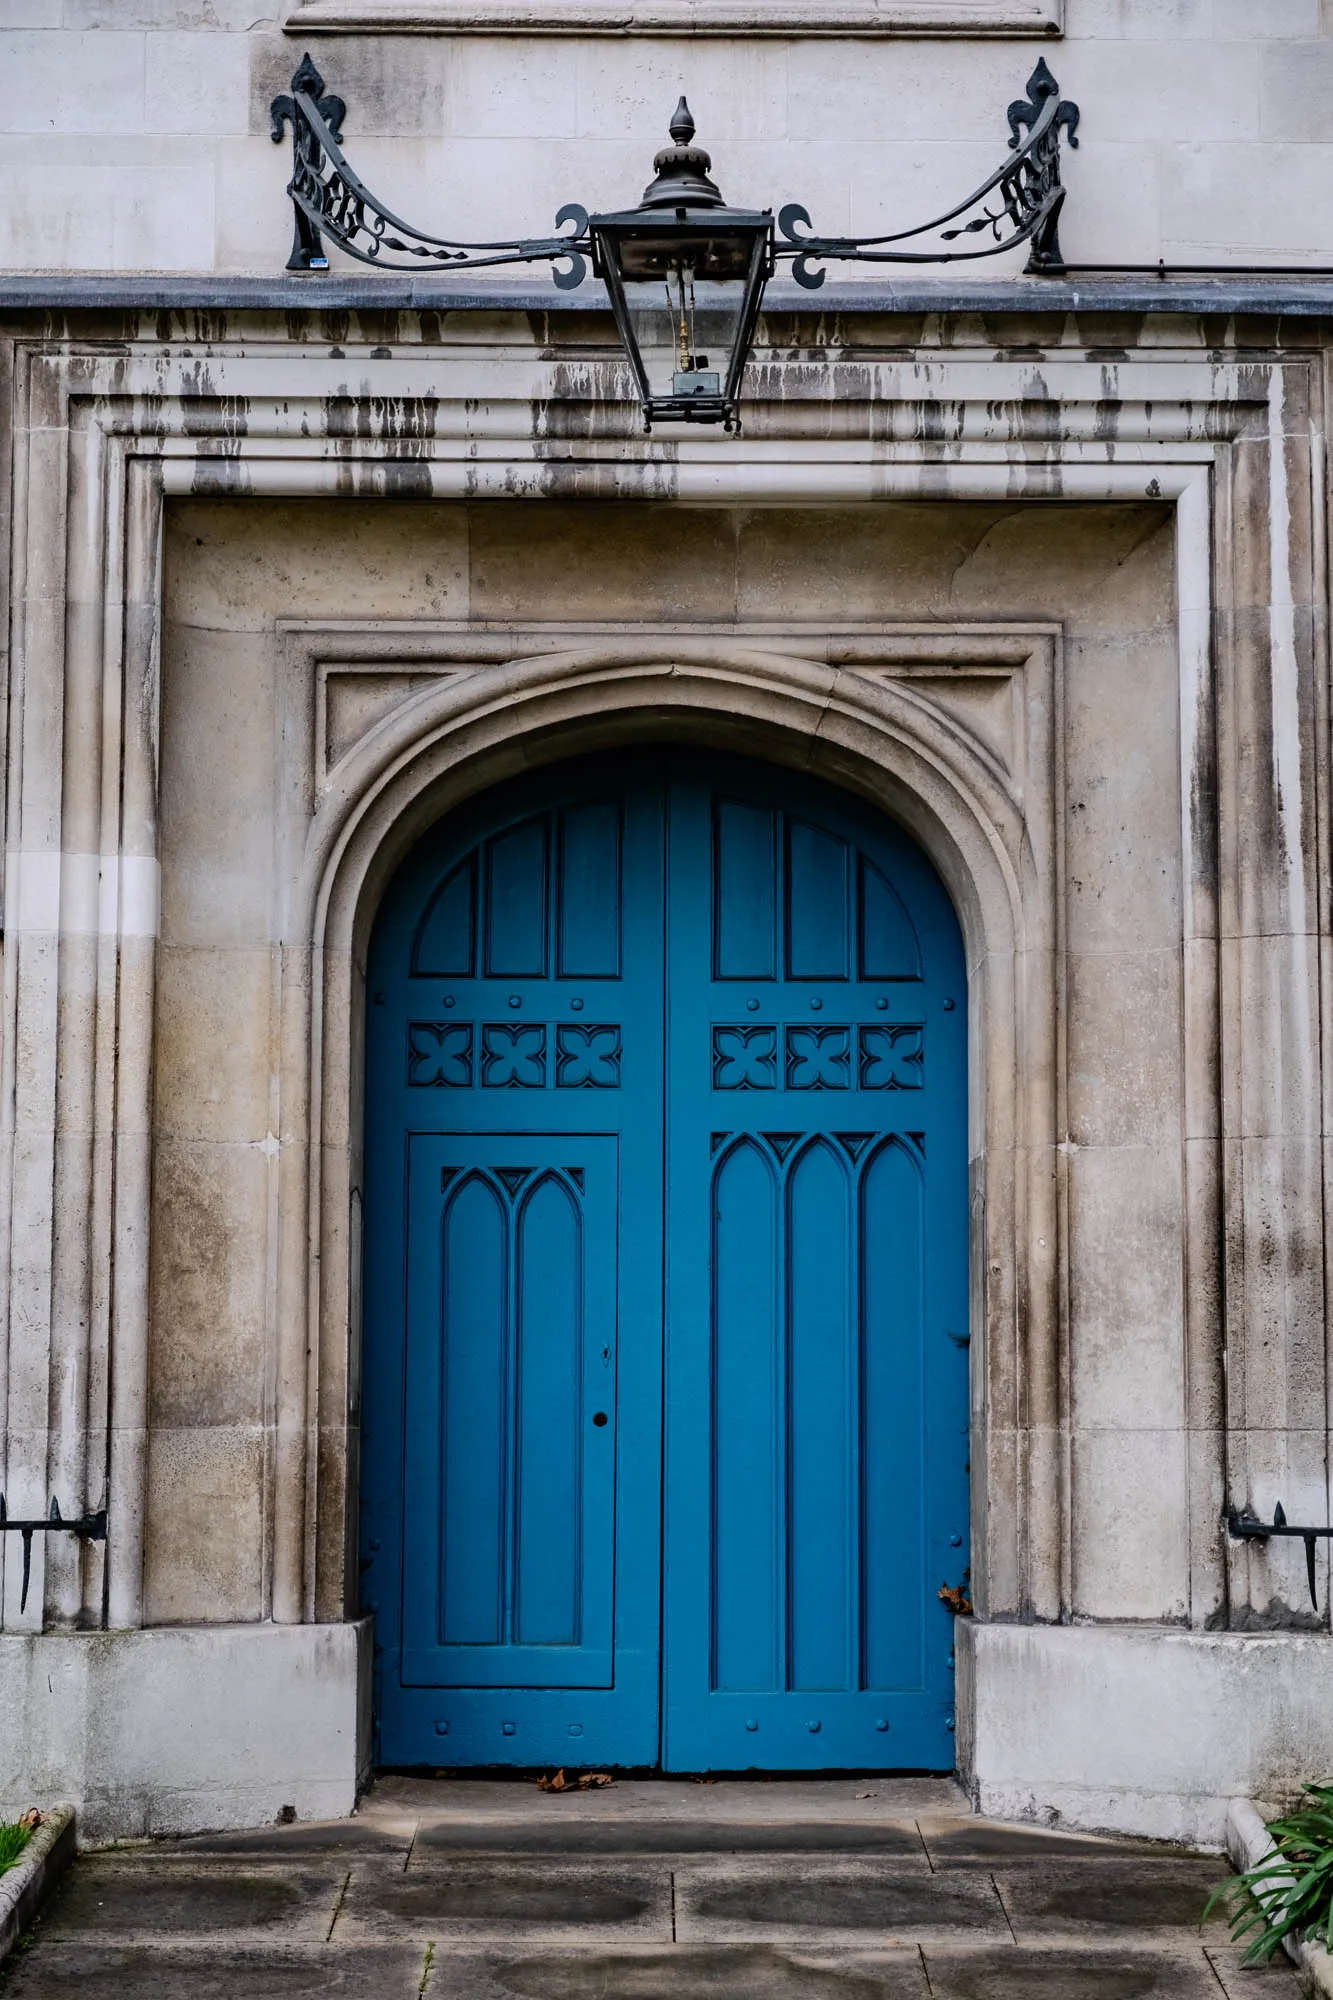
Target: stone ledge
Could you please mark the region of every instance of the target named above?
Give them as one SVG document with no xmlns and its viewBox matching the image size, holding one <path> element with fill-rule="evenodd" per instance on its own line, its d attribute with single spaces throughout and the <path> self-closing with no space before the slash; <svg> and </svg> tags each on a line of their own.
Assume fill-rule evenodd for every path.
<svg viewBox="0 0 1333 2000">
<path fill-rule="evenodd" d="M 922 36 L 939 37 L 1060 36 L 1063 24 L 1063 0 L 298 0 L 288 9 L 283 28 L 291 34 L 363 32 L 623 36 L 863 37 Z"/>
<path fill-rule="evenodd" d="M 0 273 L 0 312 L 38 311 L 415 311 L 566 316 L 577 313 L 611 319 L 604 289 L 594 281 L 572 293 L 548 284 L 463 283 L 409 273 L 349 273 L 330 276 L 83 273 Z M 1229 274 L 1222 269 L 1204 276 L 1159 279 L 1150 275 L 1096 274 L 1055 279 L 1026 278 L 829 282 L 814 292 L 780 281 L 769 286 L 763 314 L 813 317 L 1000 313 L 1068 315 L 1105 313 L 1272 318 L 1333 317 L 1333 271 L 1279 278 Z"/>
<path fill-rule="evenodd" d="M 75 1814 L 72 1806 L 62 1805 L 45 1811 L 18 1863 L 0 1878 L 0 1962 L 34 1921 L 39 1909 L 75 1854 Z"/>
</svg>

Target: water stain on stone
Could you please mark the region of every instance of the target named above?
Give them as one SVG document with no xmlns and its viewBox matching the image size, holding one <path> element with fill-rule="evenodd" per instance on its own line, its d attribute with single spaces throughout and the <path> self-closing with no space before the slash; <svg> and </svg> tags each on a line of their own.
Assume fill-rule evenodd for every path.
<svg viewBox="0 0 1333 2000">
<path fill-rule="evenodd" d="M 983 1862 L 990 1866 L 1007 1861 L 1048 1862 L 1064 1859 L 1102 1863 L 1142 1856 L 1154 1861 L 1160 1857 L 1148 1843 L 1108 1843 L 1103 1849 L 1087 1837 L 1031 1826 L 985 1823 L 965 1819 L 945 1824 L 924 1823 L 922 1832 L 932 1860 L 938 1864 Z"/>
<path fill-rule="evenodd" d="M 257 1949 L 253 1945 L 201 1950 L 196 1946 L 88 1944 L 43 1944 L 7 1962 L 5 2000 L 134 2000 L 268 2000 L 299 2000 L 300 1996 L 320 1996 L 322 2000 L 416 1993 L 423 1953 L 420 1948 L 394 1946 L 329 1953 L 323 1945 Z"/>
<path fill-rule="evenodd" d="M 1171 1929 L 1196 1930 L 1209 1894 L 1224 1871 L 1219 1864 L 1207 1861 L 1175 1863 L 1161 1863 L 1124 1867 L 1103 1862 L 1071 1863 L 1046 1871 L 1037 1870 L 1018 1878 L 1000 1877 L 1000 1886 L 1007 1902 L 1027 1923 L 1056 1922 L 1064 1929 L 1098 1927 L 1138 1932 Z"/>
<path fill-rule="evenodd" d="M 1190 1971 L 1180 1961 L 1149 1954 L 1129 1956 L 1017 1951 L 1002 1961 L 990 1955 L 973 1960 L 927 1953 L 926 1961 L 933 1992 L 943 2000 L 1169 2000 L 1184 2000 L 1207 1989 L 1189 1978 Z"/>
<path fill-rule="evenodd" d="M 405 1880 L 401 1886 L 388 1885 L 367 1898 L 380 1913 L 415 1923 L 429 1920 L 579 1924 L 629 1923 L 645 1915 L 651 1905 L 648 1893 L 616 1886 L 599 1880 L 541 1879 L 534 1876 L 512 1877 L 487 1873 L 468 1879 Z"/>
<path fill-rule="evenodd" d="M 313 1896 L 326 1893 L 331 1913 L 338 1885 L 327 1875 L 315 1883 L 276 1872 L 219 1874 L 167 1866 L 155 1870 L 84 1863 L 73 1871 L 68 1886 L 46 1921 L 49 1932 L 69 1934 L 91 1926 L 105 1934 L 147 1932 L 187 1935 L 192 1932 L 271 1928 L 282 1924 Z"/>
<path fill-rule="evenodd" d="M 972 1886 L 953 1888 L 937 1878 L 887 1876 L 865 1879 L 777 1876 L 769 1878 L 725 1881 L 701 1885 L 691 1900 L 699 1918 L 735 1923 L 796 1926 L 812 1929 L 863 1930 L 881 1935 L 949 1925 L 991 1929 L 999 1920 L 999 1912 L 987 1894 L 983 1896 Z"/>
<path fill-rule="evenodd" d="M 916 2000 L 923 1990 L 916 1957 L 902 1967 L 874 1971 L 799 1963 L 768 1946 L 738 1946 L 714 1950 L 676 1949 L 658 1954 L 610 1954 L 527 1958 L 495 1969 L 496 1983 L 516 2000 L 588 2000 L 591 1995 L 615 1995 L 617 2000 Z"/>
</svg>

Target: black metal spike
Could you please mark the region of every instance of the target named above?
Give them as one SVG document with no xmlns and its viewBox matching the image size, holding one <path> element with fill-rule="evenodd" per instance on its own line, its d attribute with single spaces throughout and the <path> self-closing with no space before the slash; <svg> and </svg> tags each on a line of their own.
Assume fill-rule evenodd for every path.
<svg viewBox="0 0 1333 2000">
<path fill-rule="evenodd" d="M 1042 55 L 1027 82 L 1026 86 L 1029 97 L 1034 105 L 1039 105 L 1048 98 L 1059 93 L 1059 86 Z"/>
<path fill-rule="evenodd" d="M 696 134 L 696 125 L 684 94 L 682 92 L 669 126 L 670 135 L 678 146 L 687 146 Z"/>
<path fill-rule="evenodd" d="M 33 1530 L 31 1526 L 26 1526 L 21 1530 L 22 1552 L 22 1567 L 20 1613 L 26 1608 L 26 1604 L 30 1580 L 31 1561 Z"/>
<path fill-rule="evenodd" d="M 292 78 L 291 87 L 293 92 L 301 91 L 316 98 L 323 97 L 325 89 L 324 80 L 307 51 Z"/>
</svg>

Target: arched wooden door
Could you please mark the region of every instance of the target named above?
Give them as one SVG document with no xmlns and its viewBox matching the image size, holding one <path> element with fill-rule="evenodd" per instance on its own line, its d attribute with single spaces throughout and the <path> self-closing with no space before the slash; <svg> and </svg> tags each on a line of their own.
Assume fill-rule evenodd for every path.
<svg viewBox="0 0 1333 2000">
<path fill-rule="evenodd" d="M 937 1593 L 965 1574 L 968 1497 L 965 971 L 956 918 L 933 868 L 908 836 L 859 801 L 784 770 L 673 749 L 563 765 L 485 796 L 429 833 L 393 880 L 376 924 L 368 967 L 362 1561 L 364 1605 L 375 1613 L 378 1752 L 381 1765 L 607 1764 L 692 1769 L 948 1768 L 953 1764 L 951 1620 Z"/>
</svg>

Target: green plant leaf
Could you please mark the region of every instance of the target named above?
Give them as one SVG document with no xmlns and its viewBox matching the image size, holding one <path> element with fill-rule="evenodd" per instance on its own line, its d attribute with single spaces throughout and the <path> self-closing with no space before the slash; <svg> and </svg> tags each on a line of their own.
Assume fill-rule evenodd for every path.
<svg viewBox="0 0 1333 2000">
<path fill-rule="evenodd" d="M 1333 1785 L 1305 1785 L 1303 1803 L 1268 1826 L 1274 1849 L 1257 1866 L 1227 1879 L 1211 1893 L 1202 1916 L 1204 1921 L 1220 1903 L 1228 1909 L 1233 1943 L 1249 1939 L 1241 1964 L 1248 1966 L 1267 1962 L 1287 1938 L 1322 1933 L 1333 1951 Z"/>
<path fill-rule="evenodd" d="M 15 1823 L 0 1823 L 0 1876 L 15 1865 L 32 1836 L 34 1828 L 31 1824 Z"/>
</svg>

